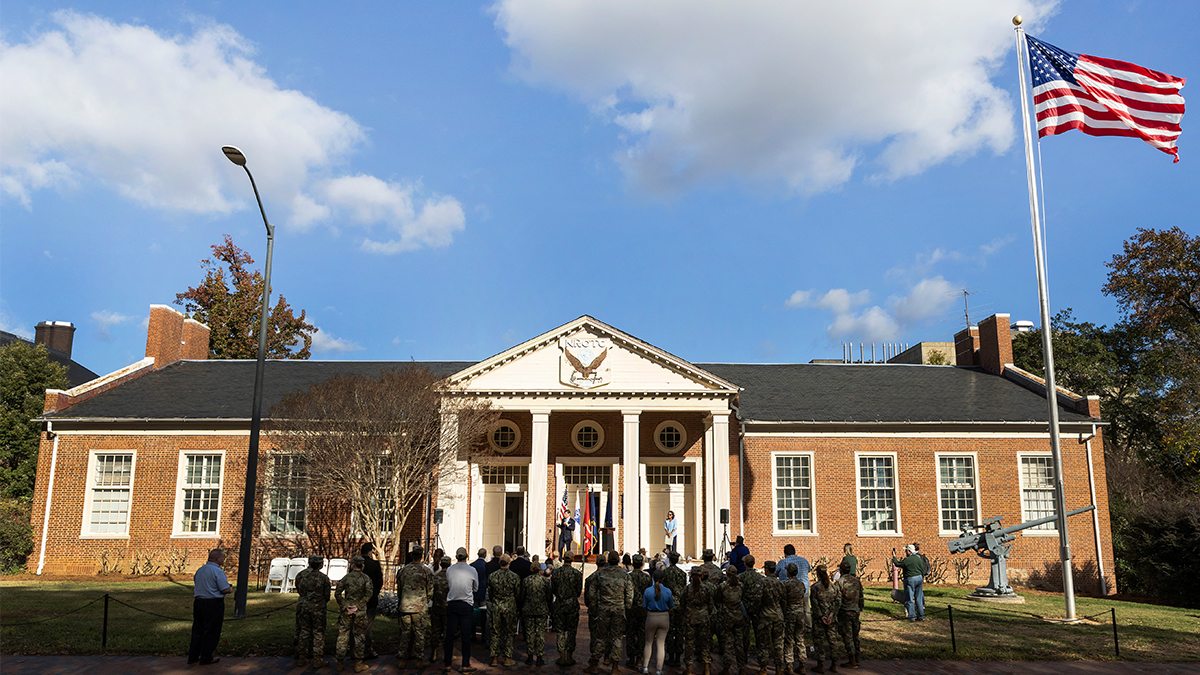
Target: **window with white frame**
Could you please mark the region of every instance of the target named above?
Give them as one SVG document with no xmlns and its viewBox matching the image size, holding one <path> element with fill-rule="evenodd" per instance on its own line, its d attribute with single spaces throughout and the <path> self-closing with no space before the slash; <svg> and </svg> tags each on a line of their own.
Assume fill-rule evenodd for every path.
<svg viewBox="0 0 1200 675">
<path fill-rule="evenodd" d="M 85 534 L 119 536 L 127 535 L 128 530 L 133 472 L 133 452 L 98 453 L 92 454 L 91 469 L 88 478 L 88 491 L 85 520 Z"/>
<path fill-rule="evenodd" d="M 977 485 L 974 455 L 945 455 L 938 457 L 938 484 L 939 494 L 940 528 L 943 532 L 959 532 L 965 527 L 971 527 L 978 523 L 977 502 Z"/>
<path fill-rule="evenodd" d="M 480 466 L 480 476 L 482 484 L 528 484 L 528 466 L 522 465 L 501 465 L 487 466 Z"/>
<path fill-rule="evenodd" d="M 645 469 L 647 485 L 690 485 L 692 481 L 691 467 L 684 465 L 647 465 Z"/>
<path fill-rule="evenodd" d="M 222 464 L 223 456 L 218 453 L 184 453 L 179 484 L 179 532 L 185 534 L 214 534 L 218 532 Z"/>
<path fill-rule="evenodd" d="M 811 533 L 814 529 L 813 505 L 812 456 L 807 454 L 796 455 L 774 455 L 774 494 L 775 530 L 783 532 L 799 531 Z"/>
<path fill-rule="evenodd" d="M 858 457 L 858 467 L 859 527 L 861 532 L 895 533 L 899 531 L 898 522 L 895 459 L 893 455 L 864 455 Z"/>
<path fill-rule="evenodd" d="M 374 512 L 379 514 L 380 522 L 389 524 L 385 531 L 390 533 L 397 518 L 397 508 L 395 492 L 393 488 L 393 458 L 387 455 L 381 455 L 377 458 L 378 464 L 376 471 L 377 480 L 376 501 Z"/>
<path fill-rule="evenodd" d="M 305 533 L 307 497 L 308 490 L 305 458 L 301 455 L 283 454 L 273 454 L 271 460 L 267 491 L 266 530 L 273 534 L 300 534 Z"/>
<path fill-rule="evenodd" d="M 1054 473 L 1051 455 L 1020 456 L 1020 480 L 1023 520 L 1027 521 L 1055 515 L 1054 489 Z M 1051 522 L 1030 528 L 1026 531 L 1056 531 L 1055 523 Z"/>
<path fill-rule="evenodd" d="M 568 465 L 563 467 L 564 479 L 565 483 L 575 485 L 589 485 L 594 484 L 607 485 L 612 483 L 612 470 L 611 465 L 596 466 L 592 465 Z"/>
</svg>

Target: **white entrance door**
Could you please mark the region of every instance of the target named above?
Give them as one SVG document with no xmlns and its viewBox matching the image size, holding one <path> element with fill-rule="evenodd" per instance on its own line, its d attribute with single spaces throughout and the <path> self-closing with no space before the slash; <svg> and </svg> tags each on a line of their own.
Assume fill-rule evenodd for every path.
<svg viewBox="0 0 1200 675">
<path fill-rule="evenodd" d="M 643 542 L 649 553 L 663 550 L 666 543 L 663 524 L 669 511 L 674 513 L 678 538 L 677 549 L 682 556 L 694 555 L 694 542 L 698 541 L 695 529 L 695 489 L 692 464 L 643 465 L 642 470 L 645 502 L 646 506 L 643 512 Z"/>
<path fill-rule="evenodd" d="M 508 552 L 513 552 L 518 545 L 523 546 L 528 505 L 528 470 L 526 466 L 499 466 L 480 466 L 480 487 L 483 494 L 481 524 L 482 535 L 478 545 L 489 549 L 499 544 Z"/>
</svg>

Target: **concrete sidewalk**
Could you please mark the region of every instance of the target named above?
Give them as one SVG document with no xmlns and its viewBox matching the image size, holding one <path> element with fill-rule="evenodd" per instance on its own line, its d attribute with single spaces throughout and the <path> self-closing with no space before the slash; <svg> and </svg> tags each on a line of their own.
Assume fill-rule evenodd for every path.
<svg viewBox="0 0 1200 675">
<path fill-rule="evenodd" d="M 76 674 L 171 674 L 200 675 L 222 673 L 301 673 L 306 671 L 293 668 L 291 657 L 222 657 L 219 663 L 208 666 L 187 666 L 183 657 L 127 656 L 36 656 L 4 655 L 0 658 L 0 670 L 6 675 L 23 675 L 35 673 Z M 880 675 L 981 673 L 1011 675 L 1114 675 L 1135 672 L 1141 674 L 1200 673 L 1200 663 L 1157 663 L 1074 661 L 1052 662 L 980 662 L 964 661 L 894 660 L 890 661 L 864 661 L 860 670 L 838 669 L 842 672 L 866 675 Z M 553 674 L 569 672 L 584 673 L 583 665 L 565 669 L 550 665 L 539 667 L 526 666 L 522 663 L 511 668 L 490 668 L 476 663 L 478 673 L 520 672 Z M 382 657 L 370 662 L 372 673 L 394 674 L 441 673 L 441 669 L 431 667 L 424 670 L 400 669 L 394 657 Z M 323 670 L 306 672 L 335 673 L 331 659 Z M 633 670 L 622 668 L 621 674 L 634 674 Z M 680 673 L 681 669 L 667 669 L 668 673 Z"/>
</svg>

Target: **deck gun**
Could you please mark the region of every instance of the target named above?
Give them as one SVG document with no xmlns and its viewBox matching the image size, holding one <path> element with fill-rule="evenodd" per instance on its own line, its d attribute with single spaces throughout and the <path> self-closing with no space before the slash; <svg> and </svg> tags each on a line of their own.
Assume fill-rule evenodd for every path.
<svg viewBox="0 0 1200 675">
<path fill-rule="evenodd" d="M 1057 516 L 1053 515 L 1007 527 L 1002 527 L 1000 516 L 991 518 L 979 525 L 964 527 L 959 537 L 948 542 L 949 553 L 954 554 L 973 550 L 981 557 L 989 560 L 991 565 L 989 582 L 987 586 L 977 587 L 973 595 L 987 597 L 1016 596 L 1007 579 L 1007 561 L 1016 532 L 1056 521 Z M 1095 510 L 1093 504 L 1066 513 L 1067 517 Z"/>
</svg>

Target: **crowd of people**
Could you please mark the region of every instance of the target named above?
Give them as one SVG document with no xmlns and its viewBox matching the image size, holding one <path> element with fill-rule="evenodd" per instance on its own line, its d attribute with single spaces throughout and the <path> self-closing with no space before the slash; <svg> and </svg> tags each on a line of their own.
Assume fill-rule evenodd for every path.
<svg viewBox="0 0 1200 675">
<path fill-rule="evenodd" d="M 845 656 L 842 667 L 858 668 L 861 655 L 859 635 L 864 596 L 851 543 L 845 545 L 843 558 L 831 572 L 823 563 L 814 567 L 788 543 L 780 560 L 758 563 L 739 536 L 722 567 L 711 550 L 704 550 L 701 563 L 684 572 L 678 554 L 669 547 L 652 557 L 608 552 L 595 556 L 595 570 L 584 579 L 583 567 L 569 556 L 543 561 L 519 547 L 511 555 L 498 546 L 480 550 L 470 563 L 466 548 L 457 549 L 454 562 L 438 548 L 428 560 L 420 547 L 410 550 L 406 563 L 395 572 L 400 643 L 397 655 L 401 669 L 419 670 L 438 659 L 449 673 L 458 643 L 462 672 L 472 672 L 472 645 L 479 626 L 490 666 L 516 666 L 516 635 L 524 636 L 525 664 L 544 666 L 546 635 L 553 629 L 557 639 L 558 667 L 580 666 L 575 659 L 581 600 L 586 607 L 590 645 L 587 672 L 619 672 L 622 664 L 641 672 L 661 674 L 667 666 L 709 675 L 714 655 L 720 655 L 723 671 L 741 673 L 755 659 L 760 673 L 804 673 L 811 654 L 817 673 L 836 670 L 835 645 L 841 643 Z M 297 666 L 324 667 L 326 610 L 331 593 L 338 606 L 336 657 L 339 670 L 344 659 L 352 659 L 355 673 L 369 670 L 366 661 L 377 656 L 370 640 L 384 578 L 374 545 L 367 543 L 350 562 L 350 572 L 335 584 L 322 572 L 323 558 L 314 556 L 294 581 L 299 597 L 296 616 Z M 922 581 L 929 564 L 912 544 L 903 558 L 893 556 L 892 564 L 903 573 L 908 619 L 924 620 Z M 211 559 L 197 574 L 197 621 L 213 613 L 200 591 L 224 597 L 229 585 Z M 208 633 L 194 631 L 189 661 L 211 662 L 216 640 Z"/>
</svg>

